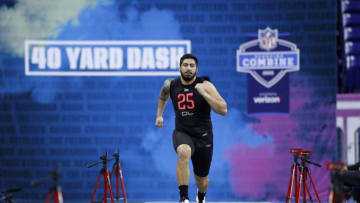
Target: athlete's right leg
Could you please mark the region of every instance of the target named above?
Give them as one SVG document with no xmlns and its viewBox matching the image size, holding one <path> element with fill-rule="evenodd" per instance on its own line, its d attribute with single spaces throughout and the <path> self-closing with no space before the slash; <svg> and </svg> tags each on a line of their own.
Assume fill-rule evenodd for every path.
<svg viewBox="0 0 360 203">
<path fill-rule="evenodd" d="M 179 186 L 184 185 L 188 185 L 189 183 L 190 172 L 189 165 L 189 161 L 191 157 L 191 149 L 189 145 L 187 144 L 182 144 L 177 147 L 177 155 L 178 157 L 176 169 L 176 175 L 178 183 Z"/>
<path fill-rule="evenodd" d="M 188 201 L 188 187 L 190 175 L 189 163 L 191 156 L 194 151 L 194 145 L 192 139 L 185 133 L 177 131 L 174 131 L 173 136 L 173 141 L 174 149 L 176 150 L 178 158 L 177 162 L 176 171 L 176 175 L 180 193 L 180 198 L 182 202 Z"/>
</svg>

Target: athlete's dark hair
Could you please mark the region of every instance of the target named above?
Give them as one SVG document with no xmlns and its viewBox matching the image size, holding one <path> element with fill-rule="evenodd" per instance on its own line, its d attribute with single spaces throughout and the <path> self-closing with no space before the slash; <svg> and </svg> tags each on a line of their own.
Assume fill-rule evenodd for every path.
<svg viewBox="0 0 360 203">
<path fill-rule="evenodd" d="M 198 61 L 196 57 L 194 55 L 190 54 L 186 54 L 182 56 L 180 60 L 180 66 L 181 66 L 184 60 L 187 59 L 191 59 L 195 60 L 196 66 L 198 66 Z"/>
</svg>

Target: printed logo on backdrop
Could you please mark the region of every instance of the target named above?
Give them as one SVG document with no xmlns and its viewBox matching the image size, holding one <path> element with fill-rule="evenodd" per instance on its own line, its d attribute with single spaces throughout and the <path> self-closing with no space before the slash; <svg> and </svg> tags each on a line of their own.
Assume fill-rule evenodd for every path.
<svg viewBox="0 0 360 203">
<path fill-rule="evenodd" d="M 167 76 L 172 76 L 179 75 L 178 67 L 180 58 L 183 54 L 191 52 L 191 42 L 187 40 L 174 40 L 170 41 L 166 40 L 146 41 L 49 41 L 27 40 L 25 43 L 25 75 L 32 76 Z"/>
<path fill-rule="evenodd" d="M 237 71 L 239 72 L 248 73 L 252 76 L 248 78 L 248 113 L 264 113 L 275 112 L 285 113 L 289 112 L 289 80 L 286 73 L 300 70 L 299 50 L 294 43 L 279 38 L 278 30 L 267 27 L 266 29 L 259 29 L 257 35 L 257 39 L 252 40 L 240 45 L 236 55 Z"/>
</svg>

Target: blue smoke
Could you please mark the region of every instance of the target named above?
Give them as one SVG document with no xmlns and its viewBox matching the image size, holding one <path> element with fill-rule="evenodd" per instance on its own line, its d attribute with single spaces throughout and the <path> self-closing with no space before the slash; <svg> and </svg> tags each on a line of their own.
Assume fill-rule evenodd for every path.
<svg viewBox="0 0 360 203">
<path fill-rule="evenodd" d="M 37 37 L 32 34 L 33 30 L 29 30 L 30 35 L 23 39 L 31 39 L 31 35 L 38 39 L 69 40 L 132 40 L 181 39 L 179 32 L 179 24 L 174 18 L 172 13 L 168 11 L 152 8 L 146 11 L 140 11 L 131 3 L 126 4 L 115 1 L 105 1 L 100 0 L 94 7 L 84 5 L 76 20 L 69 17 L 65 24 L 60 23 L 65 21 L 60 15 L 57 23 L 54 27 L 54 31 L 46 36 Z M 3 75 L 2 82 L 4 87 L 0 89 L 2 93 L 18 94 L 30 92 L 33 100 L 40 103 L 50 103 L 54 102 L 57 93 L 65 91 L 64 84 L 71 88 L 66 88 L 67 91 L 75 90 L 84 87 L 84 83 L 95 81 L 104 81 L 112 83 L 125 79 L 118 77 L 97 78 L 75 77 L 24 77 L 24 59 L 20 56 L 23 49 L 23 42 L 19 45 L 11 40 L 7 40 L 7 45 L 0 46 L 0 69 L 6 74 L 13 73 L 13 78 Z M 6 32 L 0 31 L 0 38 L 3 40 L 18 34 L 16 29 L 10 29 Z M 40 12 L 48 12 L 52 11 L 51 4 L 41 4 Z M 2 10 L 0 13 L 10 19 L 13 13 Z M 43 23 L 39 17 L 37 24 L 46 24 L 47 18 L 43 18 Z M 15 7 L 15 13 L 17 9 L 27 2 L 23 2 L 19 6 Z M 25 19 L 20 22 L 32 21 L 34 19 Z M 24 11 L 18 10 L 19 15 Z M 45 16 L 51 14 L 44 14 Z M 63 61 L 63 64 L 67 62 Z"/>
</svg>

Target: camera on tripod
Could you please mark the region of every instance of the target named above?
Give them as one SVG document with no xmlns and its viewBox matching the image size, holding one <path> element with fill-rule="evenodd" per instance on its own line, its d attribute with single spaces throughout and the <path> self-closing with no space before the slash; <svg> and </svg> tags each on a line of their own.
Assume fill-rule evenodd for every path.
<svg viewBox="0 0 360 203">
<path fill-rule="evenodd" d="M 298 148 L 290 148 L 290 152 L 293 156 L 294 161 L 291 167 L 291 171 L 289 183 L 288 190 L 286 197 L 286 203 L 291 203 L 293 198 L 292 192 L 295 191 L 294 197 L 295 199 L 295 203 L 299 203 L 301 195 L 303 198 L 303 202 L 306 202 L 308 196 L 311 202 L 313 202 L 312 197 L 309 190 L 308 185 L 312 186 L 312 188 L 315 193 L 317 199 L 319 203 L 321 202 L 317 191 L 314 183 L 310 174 L 309 169 L 306 164 L 308 163 L 316 166 L 321 167 L 321 165 L 310 161 L 309 159 L 312 154 L 312 150 L 305 150 Z M 301 162 L 299 164 L 298 160 L 300 158 Z M 306 181 L 309 180 L 309 183 Z"/>
<path fill-rule="evenodd" d="M 310 161 L 309 159 L 312 155 L 312 150 L 300 150 L 300 153 L 299 151 L 298 155 L 300 158 L 302 162 L 302 165 L 305 165 L 305 163 L 311 164 L 313 165 L 321 168 L 321 165 L 317 163 Z"/>
<path fill-rule="evenodd" d="M 301 157 L 308 157 L 312 155 L 312 151 L 310 150 L 304 150 L 300 148 L 291 148 L 290 151 L 291 154 Z"/>
<path fill-rule="evenodd" d="M 312 151 L 310 150 L 302 150 L 299 152 L 299 156 L 302 157 L 308 157 L 312 155 Z"/>
<path fill-rule="evenodd" d="M 340 162 L 331 162 L 327 163 L 327 169 L 330 171 L 340 171 L 345 170 L 345 166 L 346 166 L 344 163 Z"/>
<path fill-rule="evenodd" d="M 298 155 L 299 153 L 302 149 L 298 148 L 291 148 L 290 151 L 291 154 Z"/>
</svg>

